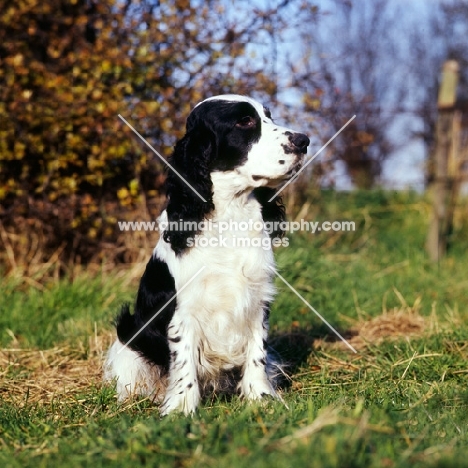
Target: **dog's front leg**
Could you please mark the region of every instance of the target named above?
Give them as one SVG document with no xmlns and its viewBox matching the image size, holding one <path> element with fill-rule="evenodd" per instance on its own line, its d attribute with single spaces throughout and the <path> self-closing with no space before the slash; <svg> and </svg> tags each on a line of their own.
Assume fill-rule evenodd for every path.
<svg viewBox="0 0 468 468">
<path fill-rule="evenodd" d="M 267 305 L 264 310 L 260 311 L 258 320 L 256 320 L 254 329 L 252 331 L 253 335 L 247 350 L 246 359 L 243 375 L 240 385 L 241 395 L 250 400 L 254 400 L 261 399 L 264 395 L 269 395 L 275 398 L 279 398 L 268 377 L 267 370 L 267 351 L 266 347 L 268 332 L 268 323 L 269 309 Z"/>
<path fill-rule="evenodd" d="M 173 411 L 179 411 L 183 412 L 187 415 L 193 413 L 196 409 L 200 400 L 200 393 L 197 375 L 197 370 L 195 356 L 195 351 L 197 347 L 195 328 L 194 324 L 187 320 L 184 321 L 177 319 L 177 311 L 168 328 L 168 338 L 171 358 L 169 371 L 168 384 L 165 398 L 160 410 L 162 415 L 166 415 Z"/>
</svg>

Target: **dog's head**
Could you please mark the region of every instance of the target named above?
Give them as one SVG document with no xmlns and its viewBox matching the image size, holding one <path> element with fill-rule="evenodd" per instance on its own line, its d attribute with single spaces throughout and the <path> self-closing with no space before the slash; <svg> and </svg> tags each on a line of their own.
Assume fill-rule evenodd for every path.
<svg viewBox="0 0 468 468">
<path fill-rule="evenodd" d="M 267 201 L 277 188 L 294 176 L 301 166 L 310 139 L 305 135 L 275 124 L 272 119 L 270 111 L 257 101 L 248 97 L 237 95 L 220 95 L 204 100 L 196 106 L 188 117 L 185 136 L 178 141 L 170 161 L 174 170 L 169 171 L 167 182 L 167 191 L 169 202 L 167 209 L 169 221 L 187 220 L 201 222 L 214 208 L 212 178 L 221 173 L 228 175 L 235 193 L 254 191 L 261 204 L 264 220 L 278 220 L 285 215 L 280 199 L 276 198 L 266 206 Z M 166 232 L 164 239 L 172 244 L 174 251 L 183 250 L 182 245 L 191 232 L 179 239 L 180 234 Z M 280 233 L 273 233 L 276 237 Z"/>
<path fill-rule="evenodd" d="M 218 171 L 234 171 L 242 178 L 246 188 L 253 188 L 263 186 L 269 186 L 276 187 L 293 176 L 302 165 L 303 156 L 306 152 L 309 141 L 308 137 L 301 133 L 297 133 L 287 128 L 279 126 L 274 123 L 269 109 L 253 99 L 237 95 L 222 95 L 210 98 L 197 105 L 189 117 L 187 124 L 187 135 L 191 132 L 199 132 L 204 126 L 214 136 L 215 140 L 210 156 L 209 168 L 211 172 Z"/>
</svg>

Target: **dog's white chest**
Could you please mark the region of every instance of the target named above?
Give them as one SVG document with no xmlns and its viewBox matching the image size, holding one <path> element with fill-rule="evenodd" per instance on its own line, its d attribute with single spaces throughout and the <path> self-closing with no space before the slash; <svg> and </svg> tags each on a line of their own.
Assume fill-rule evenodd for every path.
<svg viewBox="0 0 468 468">
<path fill-rule="evenodd" d="M 204 365 L 212 364 L 221 368 L 228 368 L 242 364 L 255 323 L 262 322 L 264 308 L 273 298 L 275 292 L 272 280 L 274 261 L 269 238 L 262 228 L 262 220 L 258 202 L 253 199 L 239 209 L 235 206 L 229 207 L 222 212 L 217 212 L 199 235 L 187 254 L 177 259 L 173 263 L 167 258 L 169 267 L 176 281 L 177 297 L 177 307 L 174 320 L 189 321 L 202 338 L 203 355 Z"/>
</svg>

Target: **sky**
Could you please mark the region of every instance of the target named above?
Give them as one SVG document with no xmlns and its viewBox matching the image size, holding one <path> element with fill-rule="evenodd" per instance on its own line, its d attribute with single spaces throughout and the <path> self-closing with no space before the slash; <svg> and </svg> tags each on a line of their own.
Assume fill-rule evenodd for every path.
<svg viewBox="0 0 468 468">
<path fill-rule="evenodd" d="M 412 141 L 392 154 L 384 164 L 381 180 L 382 185 L 388 188 L 403 189 L 410 188 L 421 191 L 424 187 L 425 149 L 421 141 Z M 398 11 L 396 15 L 397 22 L 395 26 L 397 34 L 401 34 L 397 46 L 399 53 L 404 54 L 408 47 L 412 47 L 408 43 L 408 38 L 404 35 L 404 31 L 409 30 L 417 24 L 424 28 L 424 16 L 430 0 L 414 0 L 410 2 L 401 0 L 391 0 L 389 7 Z M 389 131 L 392 139 L 398 142 L 404 140 L 404 135 L 410 127 L 416 129 L 420 126 L 413 115 L 403 115 L 397 118 Z M 325 30 L 324 36 L 329 35 L 340 35 L 340 26 L 336 27 L 334 20 L 333 2 L 326 0 L 316 2 L 322 11 L 329 11 L 322 21 L 321 27 Z M 338 188 L 351 189 L 352 185 L 342 164 L 337 164 L 334 177 Z M 388 81 L 395 80 L 398 86 L 407 80 L 403 63 L 400 68 L 396 63 L 389 73 Z M 389 102 L 389 108 L 400 104 L 396 102 Z M 333 38 L 325 40 L 332 43 L 329 47 L 333 48 Z M 352 2 L 357 5 L 364 0 Z M 411 91 L 409 91 L 409 101 L 411 101 Z M 411 107 L 411 102 L 406 102 L 407 106 Z M 333 56 L 333 51 L 330 51 L 330 56 Z"/>
<path fill-rule="evenodd" d="M 285 62 L 304 59 L 304 38 L 298 35 L 298 31 L 293 25 L 296 18 L 294 8 L 299 2 L 292 2 L 286 11 L 288 23 L 293 26 L 276 42 L 275 51 L 276 57 L 272 57 L 272 48 L 271 37 L 266 31 L 259 31 L 258 42 L 249 44 L 246 49 L 245 60 L 264 60 L 269 72 L 276 74 L 279 89 L 278 100 L 294 112 L 294 107 L 300 108 L 301 90 L 293 90 L 288 85 L 291 80 L 289 68 L 284 66 Z M 425 149 L 422 142 L 415 139 L 393 153 L 384 164 L 381 182 L 385 187 L 399 189 L 411 188 L 417 190 L 424 190 Z M 410 54 L 412 46 L 411 41 L 405 33 L 415 27 L 424 30 L 428 10 L 430 13 L 432 4 L 437 5 L 440 0 L 389 0 L 390 8 L 398 11 L 393 24 L 400 37 L 396 47 Z M 323 15 L 318 23 L 311 22 L 310 27 L 323 29 L 328 54 L 332 60 L 335 50 L 334 37 L 346 37 L 346 30 L 340 30 L 336 23 L 337 16 L 334 11 L 333 0 L 305 0 L 304 4 L 318 6 Z M 233 29 L 241 28 L 244 21 L 242 5 L 258 5 L 259 9 L 271 8 L 283 0 L 240 0 L 235 2 L 224 0 L 225 4 L 225 14 Z M 397 118 L 389 131 L 392 138 L 397 142 L 404 141 L 409 129 L 417 130 L 420 124 L 415 116 L 407 114 Z M 313 121 L 304 119 L 306 128 L 297 129 L 308 134 L 311 138 L 310 155 L 314 154 L 326 140 L 318 136 L 327 132 L 320 128 L 320 120 Z M 334 176 L 337 188 L 342 189 L 353 188 L 342 165 L 337 164 Z M 405 82 L 410 80 L 405 75 L 404 66 L 400 69 L 396 66 L 388 72 L 388 78 L 394 82 Z M 348 0 L 351 5 L 359 6 L 378 0 Z M 269 17 L 265 19 L 265 26 L 274 27 L 279 18 Z M 432 46 L 430 35 L 426 35 L 428 43 L 427 48 Z M 411 92 L 407 104 L 411 108 Z M 237 71 L 242 73 L 242 64 Z M 389 107 L 399 105 L 392 102 Z M 324 156 L 319 155 L 317 161 Z"/>
</svg>

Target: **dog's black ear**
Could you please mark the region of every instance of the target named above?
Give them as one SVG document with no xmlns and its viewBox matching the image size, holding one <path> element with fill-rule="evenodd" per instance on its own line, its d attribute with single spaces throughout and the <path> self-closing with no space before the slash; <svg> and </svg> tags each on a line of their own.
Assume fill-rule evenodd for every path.
<svg viewBox="0 0 468 468">
<path fill-rule="evenodd" d="M 177 172 L 169 169 L 166 184 L 166 192 L 169 200 L 167 208 L 168 222 L 190 221 L 199 224 L 214 208 L 212 197 L 213 188 L 210 173 L 210 164 L 216 156 L 217 148 L 217 140 L 215 132 L 207 126 L 198 112 L 194 111 L 188 118 L 186 135 L 177 142 L 173 153 L 169 160 L 170 164 Z M 187 248 L 188 240 L 200 232 L 196 229 L 184 230 L 167 229 L 164 233 L 164 240 L 169 243 L 176 254 L 180 254 Z"/>
<path fill-rule="evenodd" d="M 286 220 L 285 211 L 285 207 L 280 196 L 275 197 L 271 202 L 269 201 L 275 194 L 277 190 L 266 187 L 260 187 L 255 189 L 254 190 L 254 195 L 261 205 L 262 209 L 262 217 L 264 222 L 272 222 L 273 229 L 269 230 L 269 234 L 271 238 L 282 238 L 284 234 L 284 230 L 281 227 L 281 222 Z"/>
</svg>

